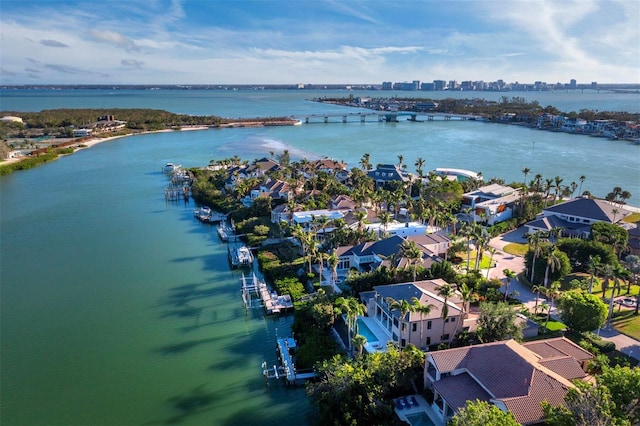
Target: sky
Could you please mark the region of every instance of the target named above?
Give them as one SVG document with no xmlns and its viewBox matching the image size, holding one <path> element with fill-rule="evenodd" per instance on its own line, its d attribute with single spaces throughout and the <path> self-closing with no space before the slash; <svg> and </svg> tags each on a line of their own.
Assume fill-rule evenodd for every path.
<svg viewBox="0 0 640 426">
<path fill-rule="evenodd" d="M 0 84 L 375 84 L 410 81 L 454 80 L 567 83 L 574 78 L 579 83 L 640 83 L 640 0 L 243 0 L 0 0 Z"/>
</svg>

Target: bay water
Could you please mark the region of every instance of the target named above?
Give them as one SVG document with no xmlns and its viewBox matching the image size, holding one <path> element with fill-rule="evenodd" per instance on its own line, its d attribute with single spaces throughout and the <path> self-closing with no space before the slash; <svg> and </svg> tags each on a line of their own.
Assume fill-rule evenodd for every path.
<svg viewBox="0 0 640 426">
<path fill-rule="evenodd" d="M 582 188 L 602 197 L 616 185 L 633 193 L 629 204 L 640 205 L 639 146 L 620 141 L 539 131 L 513 126 L 475 122 L 438 121 L 421 123 L 315 123 L 300 126 L 155 133 L 112 140 L 36 168 L 0 177 L 0 423 L 9 425 L 260 424 L 309 424 L 309 405 L 303 389 L 264 382 L 260 363 L 275 364 L 275 337 L 290 334 L 291 317 L 265 317 L 258 312 L 243 309 L 240 291 L 241 272 L 229 270 L 225 245 L 219 241 L 214 228 L 193 219 L 194 202 L 166 203 L 163 192 L 166 179 L 160 168 L 169 160 L 187 167 L 207 165 L 209 161 L 237 155 L 249 161 L 288 149 L 294 157 L 331 157 L 355 167 L 365 151 L 371 154 L 372 163 L 397 163 L 399 154 L 410 171 L 417 157 L 426 159 L 425 171 L 438 167 L 455 167 L 481 171 L 486 178 L 495 176 L 522 182 L 524 166 L 547 178 L 562 177 L 567 184 L 586 175 Z M 344 108 L 305 101 L 309 96 L 348 96 L 348 92 L 246 91 L 123 91 L 117 90 L 1 91 L 1 110 L 21 111 L 68 107 L 117 108 L 148 107 L 193 114 L 214 114 L 229 117 L 274 116 L 339 111 Z M 577 93 L 556 94 L 556 102 L 543 102 L 565 110 L 598 109 L 639 111 L 637 95 L 591 93 L 581 99 Z"/>
</svg>

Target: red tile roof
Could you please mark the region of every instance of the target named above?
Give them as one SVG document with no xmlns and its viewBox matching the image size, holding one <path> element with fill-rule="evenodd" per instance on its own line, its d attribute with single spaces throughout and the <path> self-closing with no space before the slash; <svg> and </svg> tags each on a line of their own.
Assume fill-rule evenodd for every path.
<svg viewBox="0 0 640 426">
<path fill-rule="evenodd" d="M 581 363 L 593 359 L 593 355 L 568 339 L 564 337 L 560 337 L 558 338 L 548 339 L 524 343 L 523 346 L 540 356 L 543 359 L 555 357 L 562 357 L 568 355 L 576 359 Z"/>
</svg>

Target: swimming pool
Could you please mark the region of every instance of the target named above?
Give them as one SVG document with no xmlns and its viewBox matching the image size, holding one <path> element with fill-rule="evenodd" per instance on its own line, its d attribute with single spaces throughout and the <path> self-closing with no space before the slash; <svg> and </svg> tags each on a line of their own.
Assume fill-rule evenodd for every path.
<svg viewBox="0 0 640 426">
<path fill-rule="evenodd" d="M 362 319 L 358 318 L 357 321 L 358 333 L 366 338 L 368 343 L 374 343 L 379 341 L 378 337 L 376 337 L 374 333 L 370 330 L 366 324 Z"/>
<path fill-rule="evenodd" d="M 408 414 L 406 416 L 407 420 L 411 426 L 435 426 L 434 422 L 430 418 L 425 412 L 418 412 L 420 413 Z"/>
</svg>

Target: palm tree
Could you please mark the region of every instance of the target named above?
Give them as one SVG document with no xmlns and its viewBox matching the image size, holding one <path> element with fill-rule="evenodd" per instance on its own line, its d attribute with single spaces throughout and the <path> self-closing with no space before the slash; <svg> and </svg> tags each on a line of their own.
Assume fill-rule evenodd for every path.
<svg viewBox="0 0 640 426">
<path fill-rule="evenodd" d="M 424 324 L 423 315 L 430 315 L 431 310 L 436 307 L 432 304 L 424 305 L 420 302 L 420 299 L 414 296 L 412 299 L 412 304 L 414 308 L 414 312 L 420 313 L 420 343 L 419 347 L 422 348 L 424 343 L 423 336 L 423 330 Z"/>
<path fill-rule="evenodd" d="M 588 269 L 590 273 L 590 277 L 589 294 L 592 294 L 593 289 L 594 277 L 598 270 L 601 265 L 600 262 L 600 256 L 596 255 L 589 255 Z"/>
<path fill-rule="evenodd" d="M 503 273 L 506 279 L 505 282 L 505 287 L 504 300 L 507 301 L 508 297 L 508 289 L 512 279 L 516 278 L 516 273 L 507 268 L 503 270 Z"/>
<path fill-rule="evenodd" d="M 337 314 L 345 313 L 347 317 L 348 345 L 349 352 L 352 350 L 351 343 L 353 335 L 357 335 L 357 317 L 363 315 L 366 311 L 366 307 L 362 304 L 352 297 L 344 298 L 346 297 L 338 297 L 334 303 L 334 312 Z"/>
<path fill-rule="evenodd" d="M 561 285 L 559 281 L 554 281 L 546 292 L 546 296 L 550 298 L 550 302 L 545 324 L 545 328 L 547 326 L 550 316 L 551 311 L 553 308 L 554 300 L 562 293 L 560 290 Z"/>
<path fill-rule="evenodd" d="M 544 293 L 546 289 L 544 286 L 540 285 L 533 285 L 532 287 L 532 291 L 535 292 L 536 296 L 534 308 L 534 315 L 537 315 L 538 303 L 538 302 L 540 298 L 540 293 Z"/>
<path fill-rule="evenodd" d="M 530 282 L 533 282 L 534 278 L 535 266 L 536 258 L 540 255 L 542 251 L 542 247 L 540 244 L 542 238 L 544 234 L 540 231 L 536 231 L 527 237 L 529 242 L 530 248 L 532 250 L 533 254 L 532 258 L 531 267 Z"/>
<path fill-rule="evenodd" d="M 410 312 L 414 312 L 414 306 L 405 299 L 396 300 L 391 297 L 387 297 L 385 300 L 389 306 L 390 311 L 399 311 L 400 316 L 399 319 L 400 323 L 398 341 L 398 346 L 402 348 L 403 347 L 401 344 L 402 333 L 405 329 L 405 316 Z M 409 335 L 407 341 L 410 342 L 410 328 L 409 331 Z M 406 322 L 409 323 L 409 321 Z"/>
<path fill-rule="evenodd" d="M 384 234 L 382 235 L 386 235 L 388 226 L 391 222 L 392 220 L 392 216 L 389 212 L 385 211 L 386 212 L 383 212 L 378 216 L 380 220 L 381 228 L 384 232 Z"/>
<path fill-rule="evenodd" d="M 528 167 L 525 167 L 522 171 L 523 175 L 524 173 L 523 188 L 523 193 L 525 193 L 527 188 L 526 180 L 528 175 L 531 171 Z"/>
<path fill-rule="evenodd" d="M 355 335 L 351 340 L 352 345 L 356 348 L 357 348 L 357 352 L 358 356 L 361 356 L 363 352 L 363 347 L 364 345 L 367 341 L 366 337 L 363 336 L 359 334 Z"/>
<path fill-rule="evenodd" d="M 469 303 L 476 300 L 477 296 L 472 287 L 470 287 L 465 283 L 457 288 L 460 293 L 463 304 L 462 315 L 463 319 L 465 319 L 467 315 L 469 307 Z"/>
<path fill-rule="evenodd" d="M 337 277 L 337 267 L 340 261 L 339 257 L 337 255 L 337 251 L 335 248 L 332 253 L 328 256 L 327 261 L 328 266 L 331 268 L 331 283 L 330 281 L 331 286 L 333 286 Z"/>
<path fill-rule="evenodd" d="M 582 190 L 582 185 L 583 183 L 586 178 L 586 176 L 582 175 L 579 178 L 580 183 L 579 185 L 579 189 L 578 191 L 580 196 L 583 195 Z"/>
<path fill-rule="evenodd" d="M 402 244 L 401 248 L 403 252 L 403 256 L 407 258 L 409 267 L 413 263 L 413 281 L 415 282 L 416 279 L 417 267 L 418 262 L 422 259 L 423 252 L 418 248 L 417 242 L 410 240 L 404 240 Z"/>
<path fill-rule="evenodd" d="M 437 293 L 439 296 L 443 298 L 443 307 L 441 313 L 441 317 L 443 322 L 443 326 L 442 335 L 443 337 L 445 335 L 445 331 L 446 321 L 449 312 L 448 299 L 454 295 L 454 290 L 450 284 L 443 284 L 438 288 Z"/>
<path fill-rule="evenodd" d="M 558 176 L 555 176 L 554 181 L 554 191 L 555 189 L 554 203 L 554 205 L 558 197 L 560 197 L 562 192 L 562 188 L 561 184 L 564 180 Z"/>
<path fill-rule="evenodd" d="M 556 252 L 554 244 L 547 249 L 546 264 L 545 274 L 543 283 L 545 287 L 548 287 L 548 282 L 549 272 L 554 272 L 556 268 L 561 268 L 561 262 Z"/>
<path fill-rule="evenodd" d="M 424 177 L 423 172 L 423 167 L 425 163 L 425 161 L 423 158 L 419 157 L 418 157 L 415 162 L 416 172 L 417 172 L 419 177 L 422 178 Z"/>
<path fill-rule="evenodd" d="M 371 170 L 370 155 L 369 153 L 365 153 L 361 159 L 360 162 L 361 166 L 363 171 L 367 171 Z"/>
<path fill-rule="evenodd" d="M 487 250 L 490 254 L 489 265 L 487 269 L 486 278 L 488 280 L 489 280 L 489 276 L 492 266 L 493 262 L 493 258 L 494 254 L 498 251 L 495 248 L 491 247 Z"/>
</svg>

